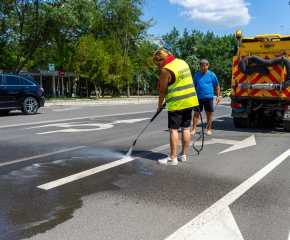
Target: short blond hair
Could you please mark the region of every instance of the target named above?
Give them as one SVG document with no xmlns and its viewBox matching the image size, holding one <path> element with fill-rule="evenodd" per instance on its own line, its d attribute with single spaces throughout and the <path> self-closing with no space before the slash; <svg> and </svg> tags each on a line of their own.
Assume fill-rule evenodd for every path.
<svg viewBox="0 0 290 240">
<path fill-rule="evenodd" d="M 165 48 L 164 47 L 160 47 L 160 49 L 156 51 L 153 55 L 153 62 L 155 65 L 164 58 L 166 59 L 171 56 L 172 56 L 174 55 Z"/>
</svg>

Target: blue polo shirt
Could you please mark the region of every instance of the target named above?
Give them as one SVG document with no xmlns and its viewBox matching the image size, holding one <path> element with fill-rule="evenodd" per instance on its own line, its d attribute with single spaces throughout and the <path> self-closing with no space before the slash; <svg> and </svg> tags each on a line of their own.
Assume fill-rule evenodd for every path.
<svg viewBox="0 0 290 240">
<path fill-rule="evenodd" d="M 193 81 L 197 93 L 198 99 L 209 98 L 214 98 L 214 87 L 218 85 L 219 85 L 218 79 L 217 78 L 215 74 L 211 71 L 205 74 L 202 74 L 200 71 L 195 74 Z"/>
</svg>

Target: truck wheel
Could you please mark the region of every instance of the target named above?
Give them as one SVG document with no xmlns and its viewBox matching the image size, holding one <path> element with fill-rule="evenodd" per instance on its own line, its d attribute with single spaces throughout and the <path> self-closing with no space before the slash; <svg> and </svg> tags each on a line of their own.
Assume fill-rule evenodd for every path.
<svg viewBox="0 0 290 240">
<path fill-rule="evenodd" d="M 290 131 L 290 121 L 285 121 L 284 119 L 283 124 L 283 129 L 286 131 Z"/>
<path fill-rule="evenodd" d="M 241 124 L 243 128 L 249 128 L 251 124 L 250 118 L 249 117 L 247 118 L 241 118 Z"/>
<path fill-rule="evenodd" d="M 237 128 L 241 128 L 242 126 L 241 122 L 241 118 L 239 117 L 233 117 L 233 122 L 235 127 Z"/>
</svg>

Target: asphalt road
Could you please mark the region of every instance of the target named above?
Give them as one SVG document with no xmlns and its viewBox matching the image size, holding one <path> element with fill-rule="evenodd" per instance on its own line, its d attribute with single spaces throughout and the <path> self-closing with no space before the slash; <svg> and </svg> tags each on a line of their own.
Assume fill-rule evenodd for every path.
<svg viewBox="0 0 290 240">
<path fill-rule="evenodd" d="M 218 105 L 214 115 L 212 136 L 205 136 L 205 145 L 199 156 L 190 144 L 187 154 L 188 161 L 174 166 L 158 165 L 157 160 L 166 156 L 170 153 L 166 110 L 161 113 L 148 127 L 138 140 L 131 157 L 124 158 L 133 142 L 147 124 L 156 111 L 156 104 L 87 106 L 53 106 L 41 108 L 36 116 L 25 116 L 16 111 L 4 117 L 0 117 L 0 239 L 119 239 L 186 239 L 203 240 L 207 239 L 226 240 L 289 240 L 290 218 L 289 176 L 290 166 L 290 133 L 284 132 L 282 126 L 262 125 L 254 124 L 248 129 L 237 129 L 233 126 L 228 99 L 223 99 L 223 103 Z M 192 136 L 190 140 L 195 141 L 198 136 Z M 200 147 L 196 141 L 195 147 Z"/>
</svg>

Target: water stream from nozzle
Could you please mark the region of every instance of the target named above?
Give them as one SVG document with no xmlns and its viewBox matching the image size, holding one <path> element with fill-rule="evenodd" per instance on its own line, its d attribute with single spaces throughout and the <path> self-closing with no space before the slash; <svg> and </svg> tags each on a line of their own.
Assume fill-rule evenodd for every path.
<svg viewBox="0 0 290 240">
<path fill-rule="evenodd" d="M 125 156 L 125 158 L 130 157 L 132 153 L 133 147 L 134 146 L 132 146 Z"/>
</svg>

